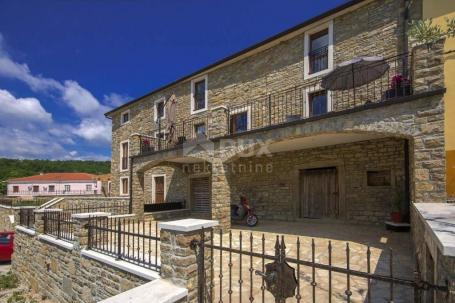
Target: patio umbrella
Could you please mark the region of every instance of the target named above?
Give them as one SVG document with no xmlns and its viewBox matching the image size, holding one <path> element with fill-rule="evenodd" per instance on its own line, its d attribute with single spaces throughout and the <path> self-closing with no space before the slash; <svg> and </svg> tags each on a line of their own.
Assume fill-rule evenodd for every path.
<svg viewBox="0 0 455 303">
<path fill-rule="evenodd" d="M 389 64 L 380 56 L 374 56 L 370 57 L 360 57 L 340 63 L 332 72 L 322 78 L 321 86 L 326 89 L 331 90 L 343 90 L 352 89 L 361 86 L 377 79 L 383 75 L 389 68 Z"/>
<path fill-rule="evenodd" d="M 173 93 L 166 103 L 165 109 L 166 113 L 166 119 L 167 131 L 168 135 L 167 137 L 168 143 L 174 143 L 177 141 L 176 138 L 175 124 L 176 116 L 176 97 Z"/>
</svg>

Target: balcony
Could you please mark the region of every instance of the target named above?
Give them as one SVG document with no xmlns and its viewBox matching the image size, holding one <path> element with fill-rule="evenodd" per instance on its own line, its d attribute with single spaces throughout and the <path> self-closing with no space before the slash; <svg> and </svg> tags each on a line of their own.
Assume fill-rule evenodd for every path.
<svg viewBox="0 0 455 303">
<path fill-rule="evenodd" d="M 190 118 L 176 123 L 175 128 L 174 140 L 167 140 L 168 133 L 162 136 L 145 135 L 141 136 L 140 154 L 149 154 L 182 146 L 200 141 L 233 135 L 254 130 L 312 119 L 321 119 L 329 116 L 336 112 L 340 113 L 374 104 L 384 103 L 413 94 L 412 75 L 409 65 L 412 61 L 410 55 L 406 54 L 385 59 L 389 66 L 388 70 L 379 78 L 359 87 L 344 90 L 326 91 L 321 88 L 321 78 L 314 79 L 287 89 L 279 90 L 267 95 L 249 100 L 242 103 L 227 106 L 226 117 L 221 119 L 210 114 Z M 323 64 L 324 56 L 317 55 L 317 61 Z M 352 70 L 352 77 L 356 75 L 358 71 Z M 220 133 L 220 129 L 225 131 Z"/>
</svg>

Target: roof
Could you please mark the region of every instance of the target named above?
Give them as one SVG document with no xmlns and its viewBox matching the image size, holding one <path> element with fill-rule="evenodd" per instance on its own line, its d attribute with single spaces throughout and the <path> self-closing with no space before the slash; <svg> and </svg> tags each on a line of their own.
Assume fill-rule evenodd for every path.
<svg viewBox="0 0 455 303">
<path fill-rule="evenodd" d="M 310 18 L 299 24 L 264 40 L 215 62 L 204 67 L 194 72 L 180 78 L 174 81 L 163 86 L 159 87 L 144 95 L 134 99 L 118 107 L 113 109 L 105 114 L 106 117 L 110 117 L 112 113 L 113 113 L 134 103 L 146 97 L 165 89 L 170 87 L 178 83 L 189 79 L 199 74 L 209 70 L 229 61 L 234 59 L 240 56 L 248 53 L 258 48 L 298 30 L 309 25 L 327 17 L 350 7 L 363 2 L 367 0 L 350 0 L 345 3 L 314 17 Z"/>
<path fill-rule="evenodd" d="M 47 174 L 43 174 L 25 177 L 12 179 L 9 179 L 8 182 L 24 182 L 31 181 L 29 182 L 36 181 L 89 181 L 93 181 L 96 176 L 92 174 L 84 173 L 45 173 Z"/>
</svg>

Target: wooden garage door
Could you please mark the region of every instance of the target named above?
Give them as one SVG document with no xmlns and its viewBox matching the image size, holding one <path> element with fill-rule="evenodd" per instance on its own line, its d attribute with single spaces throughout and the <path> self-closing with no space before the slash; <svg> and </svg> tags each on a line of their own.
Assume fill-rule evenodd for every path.
<svg viewBox="0 0 455 303">
<path fill-rule="evenodd" d="M 337 171 L 335 167 L 329 168 L 307 169 L 301 171 L 300 178 L 301 205 L 300 210 L 300 217 L 320 218 L 325 217 L 337 218 L 339 213 Z"/>
<path fill-rule="evenodd" d="M 205 213 L 210 212 L 210 197 L 209 180 L 208 176 L 203 178 L 195 178 L 191 179 L 191 197 L 192 211 L 197 212 Z"/>
</svg>

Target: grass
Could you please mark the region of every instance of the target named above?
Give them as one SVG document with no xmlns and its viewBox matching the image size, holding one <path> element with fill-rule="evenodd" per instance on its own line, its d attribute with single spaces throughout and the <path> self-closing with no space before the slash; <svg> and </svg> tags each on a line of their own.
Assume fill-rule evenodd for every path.
<svg viewBox="0 0 455 303">
<path fill-rule="evenodd" d="M 7 299 L 7 303 L 26 303 L 26 298 L 19 292 L 14 292 L 12 296 Z"/>
<path fill-rule="evenodd" d="M 16 276 L 10 271 L 5 274 L 0 276 L 0 290 L 9 289 L 15 288 L 18 287 L 18 280 Z"/>
</svg>

